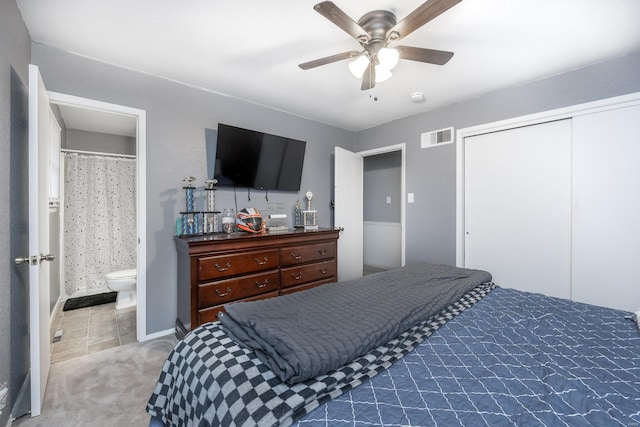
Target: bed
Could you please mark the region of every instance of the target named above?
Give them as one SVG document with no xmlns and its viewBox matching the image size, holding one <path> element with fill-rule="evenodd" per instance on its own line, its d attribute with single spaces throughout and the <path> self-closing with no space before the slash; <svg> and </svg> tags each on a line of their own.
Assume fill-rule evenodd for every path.
<svg viewBox="0 0 640 427">
<path fill-rule="evenodd" d="M 256 303 L 242 303 L 227 307 L 228 318 L 200 326 L 177 344 L 165 363 L 147 407 L 152 425 L 245 426 L 419 426 L 640 425 L 640 332 L 629 313 L 495 286 L 489 273 L 434 264 L 421 263 L 347 282 L 326 285 L 296 294 Z M 304 337 L 277 336 L 278 329 L 293 329 L 292 336 L 316 326 L 314 322 L 322 323 Z M 352 314 L 330 312 L 338 294 Z M 337 324 L 353 329 L 344 338 L 332 337 Z M 311 314 L 307 323 L 306 314 L 325 311 L 323 323 Z M 357 296 L 371 289 L 378 296 Z M 280 341 L 293 340 L 283 350 Z"/>
</svg>

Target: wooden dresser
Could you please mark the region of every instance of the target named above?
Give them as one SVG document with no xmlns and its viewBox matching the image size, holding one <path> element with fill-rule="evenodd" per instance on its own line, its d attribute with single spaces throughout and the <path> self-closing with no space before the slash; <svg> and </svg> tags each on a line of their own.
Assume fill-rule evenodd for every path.
<svg viewBox="0 0 640 427">
<path fill-rule="evenodd" d="M 337 281 L 337 242 L 339 231 L 334 229 L 321 229 L 316 231 L 293 230 L 254 235 L 246 233 L 218 234 L 189 237 L 175 237 L 178 259 L 178 317 L 176 321 L 176 335 L 180 339 L 191 330 L 204 323 L 216 320 L 218 311 L 223 310 L 223 305 L 231 302 L 246 301 L 274 297 Z"/>
</svg>

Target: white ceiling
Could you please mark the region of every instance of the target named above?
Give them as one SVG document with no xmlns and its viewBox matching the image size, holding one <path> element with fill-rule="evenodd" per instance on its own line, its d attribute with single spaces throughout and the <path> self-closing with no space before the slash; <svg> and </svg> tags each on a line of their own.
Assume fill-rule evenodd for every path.
<svg viewBox="0 0 640 427">
<path fill-rule="evenodd" d="M 360 91 L 360 82 L 351 76 L 344 61 L 304 71 L 297 64 L 361 47 L 356 41 L 313 9 L 318 0 L 235 0 L 176 0 L 16 0 L 33 41 L 123 67 L 140 71 L 270 107 L 349 130 L 356 131 L 458 102 L 502 88 L 521 84 L 634 52 L 640 51 L 640 0 L 465 0 L 400 41 L 404 45 L 452 51 L 456 54 L 447 65 L 439 66 L 404 60 L 394 69 L 392 78 L 369 91 Z M 356 21 L 365 13 L 377 9 L 392 10 L 400 20 L 421 4 L 423 0 L 334 0 L 335 4 Z M 415 92 L 423 92 L 427 102 L 412 103 L 409 95 Z"/>
</svg>

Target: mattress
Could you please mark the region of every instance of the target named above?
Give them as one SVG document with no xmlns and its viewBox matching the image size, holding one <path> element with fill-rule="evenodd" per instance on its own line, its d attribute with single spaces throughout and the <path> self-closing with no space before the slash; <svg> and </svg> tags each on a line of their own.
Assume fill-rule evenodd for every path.
<svg viewBox="0 0 640 427">
<path fill-rule="evenodd" d="M 640 332 L 626 312 L 482 284 L 436 315 L 422 321 L 396 338 L 332 372 L 298 384 L 286 385 L 249 349 L 234 342 L 216 322 L 201 326 L 177 345 L 165 364 L 147 409 L 157 425 L 289 426 L 419 426 L 640 425 Z"/>
</svg>

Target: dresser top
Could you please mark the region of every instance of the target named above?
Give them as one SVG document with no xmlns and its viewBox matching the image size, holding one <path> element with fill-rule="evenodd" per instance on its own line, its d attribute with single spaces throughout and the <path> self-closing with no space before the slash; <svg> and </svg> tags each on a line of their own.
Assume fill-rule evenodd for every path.
<svg viewBox="0 0 640 427">
<path fill-rule="evenodd" d="M 175 236 L 174 238 L 187 244 L 210 243 L 215 243 L 229 241 L 239 241 L 253 239 L 265 239 L 300 236 L 325 235 L 337 233 L 340 230 L 331 228 L 321 228 L 317 230 L 291 229 L 285 230 L 280 230 L 256 234 L 244 232 L 223 233 L 219 233 L 189 236 Z"/>
</svg>

